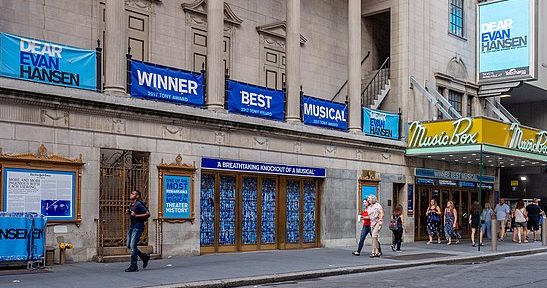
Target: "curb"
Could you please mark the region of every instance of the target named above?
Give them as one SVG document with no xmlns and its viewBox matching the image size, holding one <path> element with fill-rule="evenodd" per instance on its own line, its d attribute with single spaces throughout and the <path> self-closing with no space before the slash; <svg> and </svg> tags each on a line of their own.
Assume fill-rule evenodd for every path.
<svg viewBox="0 0 547 288">
<path fill-rule="evenodd" d="M 494 253 L 483 255 L 478 255 L 459 257 L 447 257 L 439 258 L 433 261 L 430 259 L 426 261 L 421 260 L 402 263 L 345 267 L 304 271 L 284 273 L 280 274 L 264 275 L 225 279 L 209 280 L 181 283 L 153 286 L 149 288 L 190 288 L 213 287 L 217 288 L 245 286 L 279 282 L 325 277 L 350 274 L 400 269 L 404 268 L 431 265 L 432 264 L 453 264 L 478 260 L 480 261 L 497 260 L 506 257 L 538 254 L 547 252 L 547 247 L 544 248 Z"/>
</svg>

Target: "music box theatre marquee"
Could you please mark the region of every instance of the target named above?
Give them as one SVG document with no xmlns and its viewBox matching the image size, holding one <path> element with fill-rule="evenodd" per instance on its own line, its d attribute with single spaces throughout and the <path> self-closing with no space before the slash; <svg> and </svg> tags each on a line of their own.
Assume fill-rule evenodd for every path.
<svg viewBox="0 0 547 288">
<path fill-rule="evenodd" d="M 521 126 L 517 123 L 510 124 L 483 117 L 471 118 L 467 117 L 454 120 L 425 122 L 415 121 L 409 124 L 408 133 L 408 147 L 406 153 L 410 156 L 417 156 L 426 154 L 445 153 L 465 153 L 481 151 L 488 153 L 519 157 L 547 162 L 547 132 L 545 131 Z"/>
</svg>

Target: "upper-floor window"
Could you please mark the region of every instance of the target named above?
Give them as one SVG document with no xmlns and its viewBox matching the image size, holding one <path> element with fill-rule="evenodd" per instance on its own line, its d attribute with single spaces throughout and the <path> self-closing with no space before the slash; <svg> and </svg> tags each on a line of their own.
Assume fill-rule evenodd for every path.
<svg viewBox="0 0 547 288">
<path fill-rule="evenodd" d="M 473 97 L 472 96 L 468 96 L 467 101 L 467 116 L 470 117 L 471 117 L 473 113 L 472 108 Z"/>
<path fill-rule="evenodd" d="M 462 113 L 462 102 L 463 94 L 452 90 L 448 90 L 448 100 L 449 102 L 457 112 L 461 115 Z"/>
<path fill-rule="evenodd" d="M 463 0 L 450 0 L 450 8 L 449 6 L 450 12 L 449 17 L 450 20 L 449 25 L 449 32 L 457 36 L 462 37 L 464 36 L 463 31 Z"/>
</svg>

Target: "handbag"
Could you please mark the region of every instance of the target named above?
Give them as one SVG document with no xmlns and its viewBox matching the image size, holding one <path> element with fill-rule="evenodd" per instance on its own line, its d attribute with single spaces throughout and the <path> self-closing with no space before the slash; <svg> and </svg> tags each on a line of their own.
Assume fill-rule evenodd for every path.
<svg viewBox="0 0 547 288">
<path fill-rule="evenodd" d="M 394 219 L 391 219 L 388 227 L 390 230 L 395 231 L 398 229 L 398 218 Z"/>
<path fill-rule="evenodd" d="M 436 213 L 432 212 L 431 214 L 430 212 L 430 221 L 433 222 L 439 222 L 437 223 L 441 222 L 440 216 Z"/>
</svg>

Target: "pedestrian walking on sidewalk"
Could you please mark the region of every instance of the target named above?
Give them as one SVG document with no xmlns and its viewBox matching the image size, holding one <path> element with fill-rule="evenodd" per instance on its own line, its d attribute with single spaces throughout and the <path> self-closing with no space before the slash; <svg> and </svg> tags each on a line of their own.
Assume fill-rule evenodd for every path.
<svg viewBox="0 0 547 288">
<path fill-rule="evenodd" d="M 538 198 L 534 198 L 532 203 L 526 206 L 526 211 L 528 215 L 527 229 L 533 233 L 533 241 L 539 241 L 537 237 L 537 231 L 539 231 L 539 222 L 540 218 L 541 210 L 539 206 L 539 200 Z"/>
<path fill-rule="evenodd" d="M 131 203 L 127 211 L 130 215 L 130 228 L 127 235 L 127 248 L 131 250 L 131 255 L 130 266 L 124 272 L 134 272 L 138 271 L 137 261 L 139 256 L 143 263 L 143 268 L 147 267 L 150 257 L 149 255 L 140 251 L 137 246 L 145 227 L 145 223 L 150 216 L 150 213 L 144 202 L 141 199 L 141 193 L 135 189 L 130 195 L 130 199 Z"/>
<path fill-rule="evenodd" d="M 481 246 L 484 246 L 483 237 L 485 233 L 490 240 L 492 238 L 491 231 L 491 227 L 493 215 L 494 214 L 493 210 L 492 210 L 489 202 L 484 203 L 484 208 L 481 214 L 481 221 L 480 242 L 479 240 Z"/>
<path fill-rule="evenodd" d="M 382 207 L 377 201 L 377 197 L 372 195 L 368 197 L 369 204 L 371 204 L 368 210 L 371 222 L 372 236 L 372 251 L 370 257 L 372 258 L 376 257 L 380 257 L 382 254 L 380 249 L 379 236 L 382 226 L 382 221 L 384 216 L 384 212 Z"/>
<path fill-rule="evenodd" d="M 456 238 L 456 241 L 458 244 L 459 240 L 455 232 L 456 225 L 457 221 L 457 211 L 455 207 L 454 206 L 453 201 L 448 201 L 444 213 L 444 224 L 445 222 L 444 228 L 445 236 L 448 241 L 447 245 L 451 245 L 452 243 L 452 238 Z"/>
<path fill-rule="evenodd" d="M 501 198 L 500 197 L 499 203 L 495 206 L 494 211 L 496 215 L 496 217 L 497 223 L 500 230 L 499 239 L 500 241 L 504 241 L 506 224 L 509 219 L 510 214 L 510 210 L 509 206 L 505 203 L 505 199 Z"/>
<path fill-rule="evenodd" d="M 363 224 L 362 228 L 359 242 L 358 247 L 356 251 L 352 252 L 353 255 L 358 256 L 359 256 L 362 250 L 367 235 L 371 233 L 371 223 L 368 211 L 369 204 L 367 199 L 364 199 L 362 205 L 363 203 L 363 210 L 359 217 Z"/>
<path fill-rule="evenodd" d="M 433 242 L 433 238 L 437 235 L 437 241 L 440 245 L 441 242 L 440 235 L 441 214 L 441 210 L 437 203 L 435 199 L 431 199 L 430 204 L 425 214 L 427 218 L 426 220 L 427 224 L 427 232 L 429 236 L 429 240 L 426 244 L 430 244 Z"/>
<path fill-rule="evenodd" d="M 475 235 L 481 225 L 480 214 L 480 208 L 479 203 L 478 201 L 474 201 L 470 212 L 469 223 L 471 227 L 471 233 L 472 247 L 476 247 L 475 239 Z M 482 243 L 482 239 L 479 239 L 479 242 Z"/>
<path fill-rule="evenodd" d="M 515 212 L 515 224 L 517 231 L 518 239 L 518 243 L 521 244 L 524 240 L 524 244 L 528 242 L 525 237 L 523 233 L 524 227 L 526 227 L 527 223 L 527 215 L 523 200 L 519 200 L 516 207 Z"/>
<path fill-rule="evenodd" d="M 402 205 L 399 204 L 395 206 L 393 213 L 392 218 L 389 225 L 390 230 L 392 230 L 393 236 L 393 241 L 391 247 L 393 251 L 400 251 L 404 229 L 403 214 L 403 209 Z"/>
</svg>

